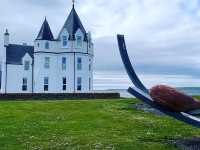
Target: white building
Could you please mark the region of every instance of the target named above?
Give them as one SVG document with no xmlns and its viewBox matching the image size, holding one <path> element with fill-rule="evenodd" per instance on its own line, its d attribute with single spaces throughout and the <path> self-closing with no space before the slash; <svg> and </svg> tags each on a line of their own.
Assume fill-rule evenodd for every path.
<svg viewBox="0 0 200 150">
<path fill-rule="evenodd" d="M 73 7 L 68 17 L 57 38 L 54 38 L 49 25 L 45 17 L 45 19 L 38 35 L 34 42 L 34 46 L 29 46 L 25 44 L 21 45 L 11 44 L 9 41 L 9 34 L 7 29 L 4 35 L 4 49 L 1 50 L 0 75 L 0 88 L 1 93 L 62 93 L 85 92 L 93 91 L 93 45 L 90 32 L 87 33 L 83 26 L 77 14 L 73 4 Z"/>
</svg>

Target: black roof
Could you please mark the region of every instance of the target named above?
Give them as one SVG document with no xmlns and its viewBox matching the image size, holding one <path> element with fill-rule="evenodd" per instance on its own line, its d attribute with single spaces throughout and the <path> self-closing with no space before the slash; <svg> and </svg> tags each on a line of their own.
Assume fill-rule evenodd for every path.
<svg viewBox="0 0 200 150">
<path fill-rule="evenodd" d="M 47 40 L 51 41 L 54 40 L 54 37 L 52 33 L 48 22 L 46 18 L 45 19 L 43 23 L 39 33 L 36 39 L 37 40 Z"/>
<path fill-rule="evenodd" d="M 6 48 L 6 60 L 7 64 L 11 64 L 20 65 L 22 64 L 22 59 L 25 55 L 27 52 L 32 58 L 33 60 L 34 56 L 34 48 L 33 46 L 19 45 L 13 44 L 9 44 Z"/>
<path fill-rule="evenodd" d="M 80 29 L 84 35 L 84 40 L 87 41 L 87 35 L 86 31 L 83 26 L 81 21 L 74 7 L 74 5 L 63 27 L 61 31 L 65 28 L 66 28 L 69 34 L 69 40 L 75 40 L 75 33 L 76 33 L 78 29 Z"/>
</svg>

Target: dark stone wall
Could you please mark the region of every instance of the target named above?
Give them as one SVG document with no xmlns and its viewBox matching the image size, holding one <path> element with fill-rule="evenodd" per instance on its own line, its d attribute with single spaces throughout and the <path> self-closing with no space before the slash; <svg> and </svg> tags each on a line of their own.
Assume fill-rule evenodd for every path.
<svg viewBox="0 0 200 150">
<path fill-rule="evenodd" d="M 0 94 L 0 100 L 4 100 L 2 101 L 9 100 L 77 100 L 100 99 L 116 99 L 120 98 L 120 94 L 118 93 L 74 93 L 54 94 L 50 93 L 46 94 L 39 94 L 33 93 L 35 94 Z"/>
</svg>

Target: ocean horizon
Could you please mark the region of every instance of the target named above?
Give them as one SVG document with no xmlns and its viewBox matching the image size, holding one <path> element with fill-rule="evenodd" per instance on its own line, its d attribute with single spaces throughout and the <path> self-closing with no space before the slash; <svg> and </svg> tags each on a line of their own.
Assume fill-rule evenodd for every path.
<svg viewBox="0 0 200 150">
<path fill-rule="evenodd" d="M 147 87 L 148 88 L 150 88 L 156 85 L 163 84 L 161 85 L 166 85 L 174 87 L 183 92 L 190 95 L 200 95 L 200 78 L 196 77 L 197 76 L 181 75 L 173 75 L 153 74 L 139 74 L 139 76 L 144 83 Z M 131 86 L 133 86 L 125 71 L 95 71 L 94 74 L 94 90 L 99 91 L 97 90 L 102 90 L 115 91 L 119 92 L 123 95 L 127 95 L 128 98 L 128 94 L 126 93 L 126 89 Z"/>
</svg>

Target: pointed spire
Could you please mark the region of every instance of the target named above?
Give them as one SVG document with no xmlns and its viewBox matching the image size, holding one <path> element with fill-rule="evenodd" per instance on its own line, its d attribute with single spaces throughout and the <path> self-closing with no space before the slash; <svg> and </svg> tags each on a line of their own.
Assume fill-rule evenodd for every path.
<svg viewBox="0 0 200 150">
<path fill-rule="evenodd" d="M 74 7 L 74 0 L 71 2 L 73 2 L 73 6 L 71 11 L 62 29 L 60 30 L 63 31 L 63 29 L 67 29 L 67 30 L 69 34 L 69 40 L 75 40 L 75 35 L 78 29 L 82 30 L 81 31 L 85 36 L 85 38 L 83 39 L 87 40 L 86 31 L 84 28 L 84 26 L 83 26 L 81 21 Z M 59 38 L 61 33 L 60 31 Z"/>
<path fill-rule="evenodd" d="M 50 40 L 48 41 L 54 40 L 54 37 L 52 33 L 48 22 L 45 16 L 45 19 L 39 33 L 36 39 L 37 40 Z"/>
<path fill-rule="evenodd" d="M 74 9 L 75 0 L 72 0 L 72 5 Z"/>
</svg>

